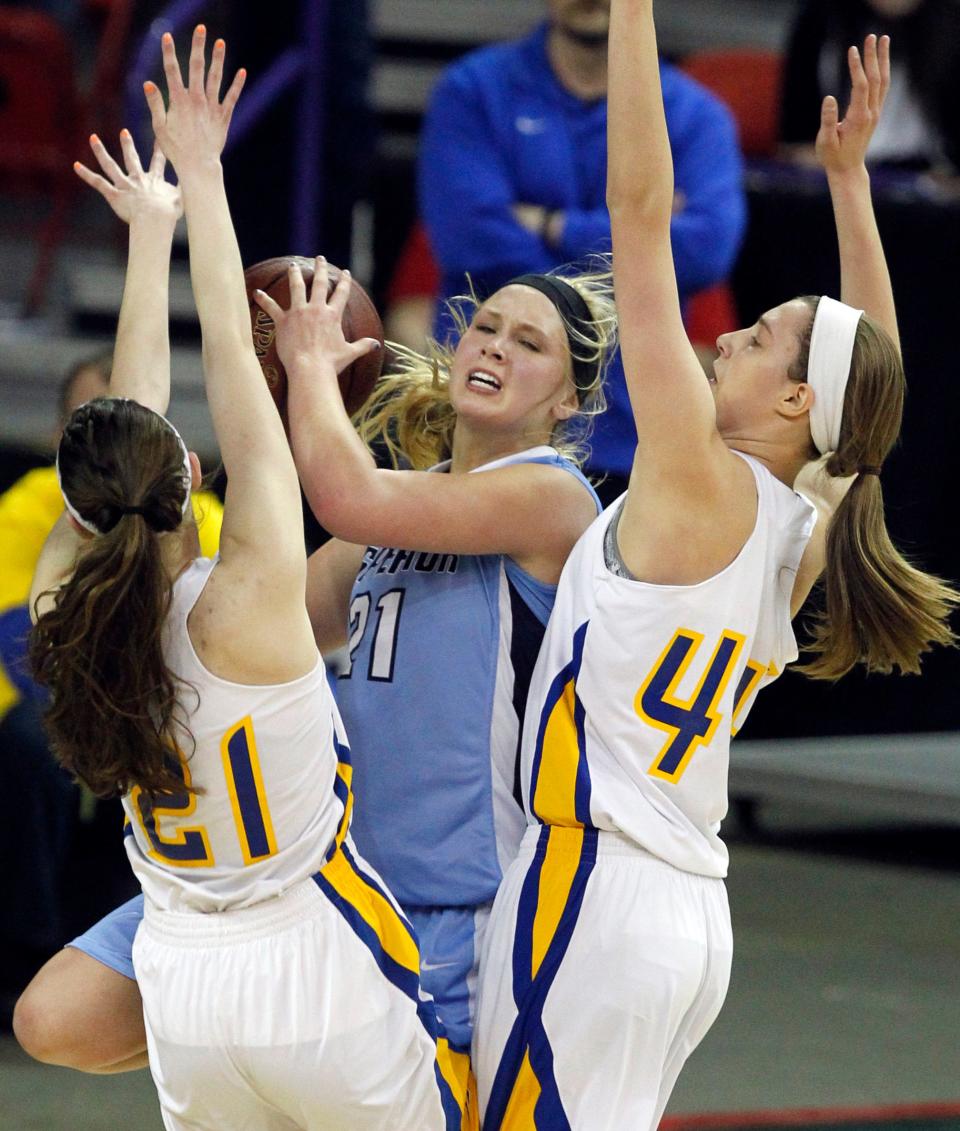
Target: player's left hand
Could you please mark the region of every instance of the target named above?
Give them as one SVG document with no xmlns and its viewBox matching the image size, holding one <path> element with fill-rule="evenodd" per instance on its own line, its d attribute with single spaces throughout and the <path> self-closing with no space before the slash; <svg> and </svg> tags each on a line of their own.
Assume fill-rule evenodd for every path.
<svg viewBox="0 0 960 1131">
<path fill-rule="evenodd" d="M 184 85 L 172 37 L 168 32 L 162 38 L 163 65 L 168 89 L 168 104 L 165 108 L 160 91 L 151 81 L 144 84 L 144 91 L 157 141 L 182 178 L 185 170 L 193 163 L 206 164 L 218 158 L 224 146 L 233 112 L 246 78 L 245 69 L 238 70 L 223 100 L 219 98 L 224 69 L 225 43 L 221 38 L 216 41 L 206 75 L 205 58 L 206 29 L 199 24 L 193 34 L 188 70 L 188 85 Z"/>
<path fill-rule="evenodd" d="M 144 170 L 131 135 L 125 128 L 120 134 L 120 144 L 123 157 L 124 169 L 115 161 L 97 135 L 90 135 L 91 149 L 104 175 L 96 173 L 80 162 L 75 162 L 73 167 L 78 176 L 104 198 L 118 217 L 128 224 L 151 217 L 175 223 L 183 213 L 180 189 L 164 180 L 165 157 L 159 147 L 155 147 L 148 169 Z"/>
<path fill-rule="evenodd" d="M 890 40 L 888 36 L 877 37 L 871 34 L 865 39 L 862 56 L 856 47 L 849 48 L 848 61 L 852 84 L 851 101 L 844 118 L 840 121 L 837 99 L 832 96 L 825 97 L 821 111 L 821 123 L 816 142 L 816 150 L 819 161 L 828 174 L 846 172 L 864 165 L 867 148 L 880 117 L 890 84 Z"/>
<path fill-rule="evenodd" d="M 262 290 L 254 292 L 255 301 L 276 325 L 276 346 L 279 359 L 290 377 L 304 362 L 312 366 L 324 360 L 337 375 L 355 361 L 381 346 L 378 340 L 365 337 L 355 342 L 346 342 L 342 327 L 342 321 L 351 286 L 350 272 L 343 271 L 328 301 L 329 277 L 325 257 L 316 257 L 311 293 L 308 299 L 304 279 L 298 264 L 289 266 L 290 307 L 285 310 Z"/>
</svg>

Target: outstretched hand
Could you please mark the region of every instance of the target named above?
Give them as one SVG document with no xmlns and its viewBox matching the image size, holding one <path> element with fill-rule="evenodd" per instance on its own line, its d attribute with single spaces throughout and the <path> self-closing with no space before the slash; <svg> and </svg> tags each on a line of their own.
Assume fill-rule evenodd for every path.
<svg viewBox="0 0 960 1131">
<path fill-rule="evenodd" d="M 349 271 L 343 271 L 328 301 L 329 278 L 325 257 L 316 257 L 312 288 L 308 299 L 304 279 L 298 264 L 289 267 L 290 307 L 286 311 L 261 289 L 254 293 L 255 302 L 275 322 L 277 354 L 289 375 L 299 359 L 328 360 L 338 375 L 354 362 L 381 345 L 376 339 L 363 338 L 355 342 L 346 342 L 341 323 L 352 285 Z"/>
<path fill-rule="evenodd" d="M 865 39 L 862 56 L 856 47 L 849 47 L 848 62 L 852 84 L 851 101 L 843 120 L 839 120 L 839 107 L 835 97 L 827 96 L 822 104 L 820 129 L 816 139 L 816 152 L 821 165 L 828 174 L 848 171 L 864 164 L 867 149 L 879 119 L 890 85 L 890 40 L 888 36 L 877 37 L 871 34 Z"/>
<path fill-rule="evenodd" d="M 144 170 L 131 135 L 125 128 L 120 134 L 120 144 L 125 168 L 120 168 L 96 134 L 90 136 L 91 149 L 105 177 L 100 175 L 78 161 L 74 163 L 73 169 L 84 182 L 100 193 L 120 219 L 129 224 L 136 219 L 147 216 L 168 217 L 174 224 L 183 211 L 180 189 L 164 180 L 166 159 L 162 151 L 155 146 L 148 169 Z"/>
<path fill-rule="evenodd" d="M 181 177 L 191 162 L 203 164 L 219 157 L 224 147 L 232 116 L 246 77 L 245 69 L 238 70 L 223 100 L 220 96 L 226 46 L 221 38 L 215 42 L 208 71 L 205 65 L 206 29 L 199 24 L 194 31 L 188 67 L 188 85 L 184 85 L 172 37 L 168 32 L 162 37 L 162 56 L 168 91 L 168 104 L 165 108 L 160 91 L 151 81 L 144 84 L 144 92 L 151 115 L 153 128 L 158 143 Z"/>
</svg>

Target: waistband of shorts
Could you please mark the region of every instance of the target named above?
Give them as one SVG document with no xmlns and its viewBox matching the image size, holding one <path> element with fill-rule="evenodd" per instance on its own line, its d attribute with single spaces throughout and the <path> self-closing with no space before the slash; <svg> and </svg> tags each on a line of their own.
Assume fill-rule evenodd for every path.
<svg viewBox="0 0 960 1131">
<path fill-rule="evenodd" d="M 599 857 L 608 856 L 637 857 L 661 864 L 665 867 L 674 868 L 671 864 L 644 848 L 631 838 L 618 831 L 539 824 L 527 826 L 518 854 L 529 857 L 546 852 L 548 843 L 552 853 L 582 854 L 585 848 Z"/>
<path fill-rule="evenodd" d="M 148 898 L 144 900 L 144 927 L 152 937 L 173 945 L 192 946 L 212 946 L 248 940 L 276 933 L 302 921 L 326 901 L 314 878 L 309 876 L 285 891 L 249 906 L 209 912 L 193 911 L 172 911 L 160 907 Z"/>
</svg>

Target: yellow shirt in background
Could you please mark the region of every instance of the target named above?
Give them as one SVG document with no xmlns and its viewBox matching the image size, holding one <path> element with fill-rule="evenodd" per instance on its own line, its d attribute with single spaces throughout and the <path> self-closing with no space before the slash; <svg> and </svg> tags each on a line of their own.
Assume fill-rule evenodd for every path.
<svg viewBox="0 0 960 1131">
<path fill-rule="evenodd" d="M 34 573 L 44 542 L 64 509 L 54 465 L 30 470 L 0 496 L 0 613 L 27 602 Z M 223 515 L 222 503 L 211 491 L 200 491 L 192 497 L 192 506 L 197 523 L 202 555 L 211 557 L 218 551 Z M 0 665 L 0 719 L 6 714 L 20 697 Z"/>
</svg>

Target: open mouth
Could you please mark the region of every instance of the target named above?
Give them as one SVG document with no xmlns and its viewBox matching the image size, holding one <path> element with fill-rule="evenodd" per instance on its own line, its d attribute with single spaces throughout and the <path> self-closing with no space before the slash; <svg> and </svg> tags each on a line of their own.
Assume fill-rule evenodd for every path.
<svg viewBox="0 0 960 1131">
<path fill-rule="evenodd" d="M 470 386 L 490 389 L 498 392 L 502 387 L 501 383 L 494 377 L 486 372 L 477 370 L 470 373 L 467 378 L 467 384 Z"/>
</svg>

